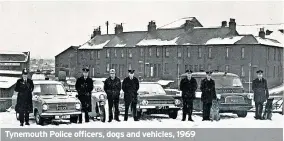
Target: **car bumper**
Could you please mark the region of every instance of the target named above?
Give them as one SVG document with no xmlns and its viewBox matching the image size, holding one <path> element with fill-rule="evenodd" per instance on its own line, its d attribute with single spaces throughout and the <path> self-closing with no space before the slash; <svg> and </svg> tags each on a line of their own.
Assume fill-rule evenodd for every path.
<svg viewBox="0 0 284 141">
<path fill-rule="evenodd" d="M 247 111 L 251 109 L 252 108 L 254 107 L 252 105 L 242 104 L 220 104 L 219 107 L 220 111 L 225 111 L 223 112 L 228 111 Z"/>
<path fill-rule="evenodd" d="M 81 114 L 81 111 L 77 111 L 79 112 L 75 112 L 61 113 L 42 113 L 41 115 L 42 117 L 46 117 L 59 116 L 72 115 L 77 115 Z"/>
</svg>

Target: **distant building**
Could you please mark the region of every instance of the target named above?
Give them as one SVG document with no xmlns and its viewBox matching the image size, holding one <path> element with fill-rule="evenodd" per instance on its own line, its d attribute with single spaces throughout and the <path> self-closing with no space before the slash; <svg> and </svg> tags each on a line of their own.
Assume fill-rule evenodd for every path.
<svg viewBox="0 0 284 141">
<path fill-rule="evenodd" d="M 23 69 L 25 68 L 29 69 L 30 67 L 30 52 L 6 52 L 0 51 L 0 76 L 11 76 L 20 77 Z"/>
<path fill-rule="evenodd" d="M 118 24 L 115 28 L 115 34 L 107 34 L 101 35 L 99 31 L 94 29 L 93 38 L 84 44 L 76 50 L 77 54 L 77 68 L 81 68 L 84 66 L 90 66 L 90 75 L 93 77 L 107 77 L 110 69 L 112 68 L 116 69 L 117 75 L 121 78 L 127 77 L 127 69 L 136 69 L 136 75 L 146 81 L 156 81 L 161 79 L 168 80 L 173 80 L 179 83 L 179 77 L 186 69 L 190 69 L 194 71 L 207 70 L 215 70 L 224 71 L 237 74 L 241 77 L 247 89 L 249 84 L 256 76 L 255 72 L 259 69 L 263 69 L 265 72 L 264 76 L 268 79 L 269 88 L 283 83 L 283 44 L 276 40 L 272 39 L 266 37 L 264 29 L 259 29 L 257 36 L 250 34 L 240 34 L 236 28 L 236 24 L 235 19 L 230 19 L 229 24 L 225 21 L 221 22 L 220 26 L 214 27 L 203 27 L 197 19 L 193 18 L 185 18 L 166 25 L 158 29 L 155 22 L 149 22 L 147 31 L 143 31 L 123 32 L 123 26 Z M 62 56 L 63 62 L 68 62 L 69 55 L 63 51 L 64 55 L 59 54 L 57 57 Z M 71 49 L 71 53 L 75 53 L 74 49 Z M 78 73 L 81 70 L 77 69 Z"/>
</svg>

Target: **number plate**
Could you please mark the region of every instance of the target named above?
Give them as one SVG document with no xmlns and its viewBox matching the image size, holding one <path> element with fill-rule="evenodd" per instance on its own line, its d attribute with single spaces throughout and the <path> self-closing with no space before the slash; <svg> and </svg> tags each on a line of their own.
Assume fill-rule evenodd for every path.
<svg viewBox="0 0 284 141">
<path fill-rule="evenodd" d="M 70 115 L 66 115 L 62 116 L 55 116 L 55 119 L 66 119 L 70 118 Z"/>
<path fill-rule="evenodd" d="M 170 107 L 168 106 L 156 106 L 157 109 L 168 109 Z"/>
<path fill-rule="evenodd" d="M 57 108 L 57 110 L 67 110 L 67 106 L 62 105 L 58 105 Z"/>
</svg>

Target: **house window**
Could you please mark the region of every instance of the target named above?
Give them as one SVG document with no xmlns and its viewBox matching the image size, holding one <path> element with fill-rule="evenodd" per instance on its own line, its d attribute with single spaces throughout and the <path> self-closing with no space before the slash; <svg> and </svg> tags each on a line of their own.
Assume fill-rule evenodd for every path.
<svg viewBox="0 0 284 141">
<path fill-rule="evenodd" d="M 199 65 L 199 70 L 204 70 L 203 67 L 203 65 Z"/>
<path fill-rule="evenodd" d="M 149 53 L 150 58 L 152 55 L 152 48 L 149 47 L 148 49 Z"/>
<path fill-rule="evenodd" d="M 98 62 L 96 65 L 96 70 L 97 74 L 100 74 L 100 64 Z"/>
<path fill-rule="evenodd" d="M 190 57 L 191 56 L 190 52 L 190 48 L 187 48 L 187 57 Z"/>
<path fill-rule="evenodd" d="M 193 70 L 192 65 L 189 65 L 189 70 Z"/>
<path fill-rule="evenodd" d="M 142 58 L 143 54 L 143 48 L 140 48 L 140 55 Z"/>
<path fill-rule="evenodd" d="M 278 53 L 278 61 L 281 61 L 281 50 L 279 50 Z"/>
<path fill-rule="evenodd" d="M 132 58 L 132 49 L 129 49 L 129 58 Z"/>
<path fill-rule="evenodd" d="M 188 65 L 185 65 L 185 71 L 188 70 Z"/>
<path fill-rule="evenodd" d="M 270 60 L 270 48 L 268 46 L 267 51 L 267 59 Z"/>
<path fill-rule="evenodd" d="M 110 68 L 110 64 L 107 64 L 106 68 L 106 72 L 109 72 Z"/>
<path fill-rule="evenodd" d="M 241 49 L 241 56 L 243 60 L 245 57 L 245 48 L 243 46 Z"/>
<path fill-rule="evenodd" d="M 169 48 L 165 48 L 165 56 L 168 57 L 169 57 Z"/>
<path fill-rule="evenodd" d="M 178 57 L 181 57 L 182 55 L 181 50 L 182 49 L 178 48 Z"/>
<path fill-rule="evenodd" d="M 211 69 L 211 65 L 209 63 L 208 68 L 209 72 Z"/>
<path fill-rule="evenodd" d="M 150 64 L 146 64 L 146 70 L 145 68 L 146 73 L 146 77 L 150 77 Z"/>
<path fill-rule="evenodd" d="M 131 70 L 132 68 L 132 64 L 130 62 L 128 65 L 128 70 Z"/>
<path fill-rule="evenodd" d="M 110 49 L 107 49 L 106 52 L 106 57 L 109 58 L 110 56 Z"/>
<path fill-rule="evenodd" d="M 92 77 L 96 76 L 95 75 L 95 69 L 92 65 Z"/>
<path fill-rule="evenodd" d="M 158 47 L 156 49 L 156 56 L 159 57 L 160 55 L 160 51 Z"/>
<path fill-rule="evenodd" d="M 114 56 L 117 57 L 117 51 L 118 50 L 114 49 Z"/>
<path fill-rule="evenodd" d="M 274 65 L 273 74 L 273 78 L 275 78 L 276 74 L 275 76 L 276 72 L 276 67 Z"/>
<path fill-rule="evenodd" d="M 181 65 L 177 64 L 177 68 L 178 72 L 177 70 L 177 75 L 180 75 L 180 70 L 179 66 Z"/>
<path fill-rule="evenodd" d="M 123 59 L 124 55 L 124 50 L 122 48 L 121 52 L 121 56 Z"/>
<path fill-rule="evenodd" d="M 241 76 L 244 77 L 245 77 L 245 75 L 244 66 L 241 66 Z"/>
<path fill-rule="evenodd" d="M 226 65 L 225 67 L 225 71 L 228 72 L 229 72 L 229 65 Z"/>
<path fill-rule="evenodd" d="M 229 49 L 230 48 L 226 47 L 226 58 L 229 58 Z"/>
<path fill-rule="evenodd" d="M 276 61 L 276 48 L 274 46 L 274 61 Z"/>
<path fill-rule="evenodd" d="M 94 58 L 94 51 L 91 51 L 90 61 L 91 60 L 95 59 Z"/>
<path fill-rule="evenodd" d="M 198 71 L 198 65 L 196 65 L 195 64 L 194 69 L 195 72 Z"/>
<path fill-rule="evenodd" d="M 212 58 L 212 47 L 209 47 L 208 52 L 208 57 L 211 58 Z"/>
<path fill-rule="evenodd" d="M 139 63 L 139 72 L 143 72 L 143 63 Z"/>
<path fill-rule="evenodd" d="M 164 72 L 167 73 L 168 73 L 168 63 L 165 63 L 165 67 L 164 70 L 165 68 Z"/>
<path fill-rule="evenodd" d="M 198 47 L 198 58 L 201 58 L 202 56 L 202 51 L 201 47 Z"/>
<path fill-rule="evenodd" d="M 100 50 L 98 50 L 97 53 L 97 59 L 100 59 Z"/>
</svg>

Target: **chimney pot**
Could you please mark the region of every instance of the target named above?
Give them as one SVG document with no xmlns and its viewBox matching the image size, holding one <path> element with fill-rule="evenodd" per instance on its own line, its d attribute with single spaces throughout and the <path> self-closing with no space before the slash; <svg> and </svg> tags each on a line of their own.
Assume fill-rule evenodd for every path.
<svg viewBox="0 0 284 141">
<path fill-rule="evenodd" d="M 184 28 L 186 31 L 190 29 L 193 29 L 194 28 L 194 24 L 193 23 L 192 24 L 190 20 L 186 20 L 185 25 L 184 23 Z"/>
<path fill-rule="evenodd" d="M 265 38 L 265 33 L 264 28 L 260 28 L 259 35 L 259 37 L 264 38 Z"/>
<path fill-rule="evenodd" d="M 220 26 L 225 27 L 227 26 L 227 21 L 222 21 L 222 25 Z"/>
<path fill-rule="evenodd" d="M 235 32 L 232 34 L 236 34 L 236 24 L 235 19 L 231 18 L 229 24 L 229 29 L 233 32 Z"/>
<path fill-rule="evenodd" d="M 119 34 L 123 32 L 123 27 L 121 22 L 120 26 L 119 24 L 116 25 L 115 30 L 115 34 Z"/>
<path fill-rule="evenodd" d="M 156 31 L 156 23 L 154 21 L 150 21 L 148 25 L 148 32 L 151 32 Z"/>
</svg>

